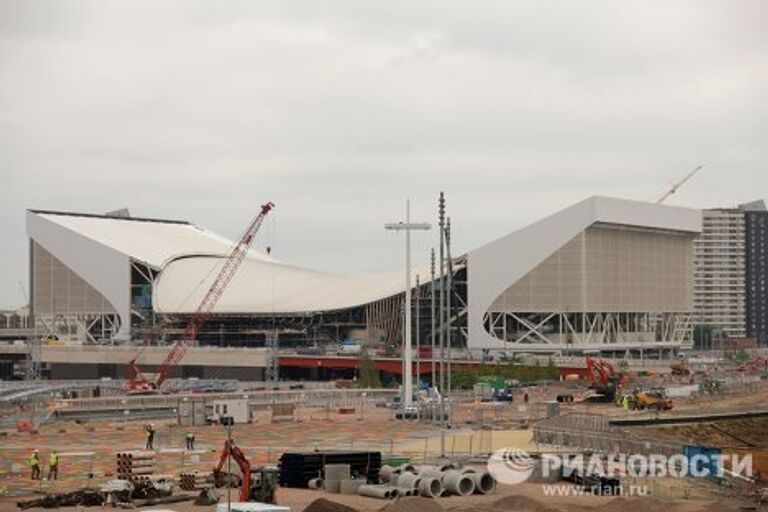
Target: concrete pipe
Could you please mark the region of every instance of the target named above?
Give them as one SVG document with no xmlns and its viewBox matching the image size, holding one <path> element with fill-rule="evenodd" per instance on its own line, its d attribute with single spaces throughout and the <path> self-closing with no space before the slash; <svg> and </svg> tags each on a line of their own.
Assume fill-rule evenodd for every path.
<svg viewBox="0 0 768 512">
<path fill-rule="evenodd" d="M 441 481 L 437 478 L 422 478 L 419 484 L 418 490 L 420 496 L 427 498 L 436 498 L 441 496 L 443 492 L 443 486 Z"/>
<path fill-rule="evenodd" d="M 415 489 L 404 487 L 398 487 L 397 490 L 399 492 L 399 496 L 404 497 L 408 497 L 415 496 L 417 492 Z"/>
<path fill-rule="evenodd" d="M 467 496 L 473 494 L 475 487 L 475 483 L 469 474 L 463 474 L 459 471 L 455 470 L 445 471 L 443 475 L 442 482 L 447 493 L 462 496 Z"/>
<path fill-rule="evenodd" d="M 358 494 L 361 496 L 374 498 L 381 499 L 389 499 L 393 498 L 392 493 L 392 487 L 384 485 L 363 485 L 358 488 Z"/>
<path fill-rule="evenodd" d="M 470 475 L 475 484 L 475 493 L 480 494 L 487 495 L 495 493 L 497 484 L 495 479 L 489 472 L 482 472 L 480 473 L 474 473 Z"/>
<path fill-rule="evenodd" d="M 434 466 L 430 465 L 423 465 L 418 467 L 418 475 L 422 477 L 435 478 L 439 478 L 441 473 L 440 469 Z"/>
<path fill-rule="evenodd" d="M 476 470 L 474 468 L 470 467 L 465 467 L 458 470 L 463 474 L 472 474 L 476 473 Z"/>
<path fill-rule="evenodd" d="M 439 467 L 440 472 L 445 472 L 450 470 L 454 470 L 458 469 L 458 465 L 455 463 L 448 463 L 443 465 Z"/>
<path fill-rule="evenodd" d="M 397 480 L 396 486 L 400 488 L 416 489 L 419 485 L 421 478 L 420 476 L 407 472 L 400 475 Z"/>
<path fill-rule="evenodd" d="M 314 478 L 309 480 L 308 485 L 309 489 L 313 489 L 315 490 L 322 489 L 324 485 L 324 481 L 323 478 Z"/>
<path fill-rule="evenodd" d="M 428 478 L 441 479 L 443 473 L 437 468 L 425 468 L 420 471 L 419 476 L 422 478 Z"/>
<path fill-rule="evenodd" d="M 400 466 L 400 468 L 403 473 L 407 472 L 410 473 L 415 474 L 417 473 L 417 469 L 415 465 L 411 464 L 404 464 Z"/>
<path fill-rule="evenodd" d="M 382 483 L 388 483 L 397 479 L 395 478 L 403 472 L 399 469 L 389 465 L 383 465 L 380 470 L 379 474 L 379 478 Z"/>
</svg>

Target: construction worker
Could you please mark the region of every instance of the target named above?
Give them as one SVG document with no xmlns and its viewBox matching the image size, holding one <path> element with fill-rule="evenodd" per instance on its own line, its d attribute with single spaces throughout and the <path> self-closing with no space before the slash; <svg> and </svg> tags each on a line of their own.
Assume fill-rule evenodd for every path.
<svg viewBox="0 0 768 512">
<path fill-rule="evenodd" d="M 31 469 L 31 479 L 36 480 L 41 478 L 40 461 L 39 450 L 35 449 L 32 453 L 28 459 L 28 463 Z"/>
<path fill-rule="evenodd" d="M 48 480 L 56 480 L 58 476 L 58 468 L 59 458 L 58 453 L 53 449 L 49 455 L 49 465 Z"/>
<path fill-rule="evenodd" d="M 154 437 L 156 432 L 155 428 L 153 424 L 147 424 L 146 427 L 147 434 L 146 449 L 149 450 L 154 450 L 153 442 L 154 444 Z"/>
<path fill-rule="evenodd" d="M 623 410 L 628 412 L 629 410 L 629 397 L 626 395 L 625 394 L 622 400 L 622 406 Z"/>
<path fill-rule="evenodd" d="M 194 433 L 190 432 L 186 432 L 186 446 L 187 450 L 194 450 L 195 437 Z"/>
</svg>

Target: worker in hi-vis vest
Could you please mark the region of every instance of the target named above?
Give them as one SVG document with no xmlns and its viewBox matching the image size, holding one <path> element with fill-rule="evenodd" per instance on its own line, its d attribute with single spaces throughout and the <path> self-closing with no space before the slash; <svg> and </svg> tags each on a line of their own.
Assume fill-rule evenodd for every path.
<svg viewBox="0 0 768 512">
<path fill-rule="evenodd" d="M 56 480 L 58 476 L 58 470 L 59 458 L 58 453 L 53 449 L 49 455 L 49 465 L 48 480 Z"/>
<path fill-rule="evenodd" d="M 34 480 L 41 478 L 40 461 L 39 450 L 35 449 L 28 459 L 28 464 L 31 469 L 31 478 Z"/>
</svg>

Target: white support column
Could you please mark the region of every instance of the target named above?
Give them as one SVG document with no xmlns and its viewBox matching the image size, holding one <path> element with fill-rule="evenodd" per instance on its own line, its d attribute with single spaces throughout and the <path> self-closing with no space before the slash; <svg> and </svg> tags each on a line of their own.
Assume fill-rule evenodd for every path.
<svg viewBox="0 0 768 512">
<path fill-rule="evenodd" d="M 429 223 L 410 223 L 410 201 L 406 200 L 406 219 L 405 223 L 401 222 L 394 224 L 386 224 L 385 228 L 390 230 L 405 231 L 406 236 L 405 259 L 405 295 L 404 318 L 403 361 L 402 363 L 403 379 L 403 402 L 404 407 L 411 407 L 413 404 L 413 372 L 412 355 L 413 347 L 412 343 L 411 312 L 411 253 L 410 232 L 413 230 L 428 230 L 432 228 Z"/>
</svg>

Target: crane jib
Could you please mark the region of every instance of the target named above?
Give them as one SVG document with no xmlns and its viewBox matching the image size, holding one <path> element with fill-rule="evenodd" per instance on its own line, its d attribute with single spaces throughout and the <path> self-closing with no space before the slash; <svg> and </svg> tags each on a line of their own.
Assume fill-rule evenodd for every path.
<svg viewBox="0 0 768 512">
<path fill-rule="evenodd" d="M 151 383 L 143 376 L 135 362 L 137 357 L 130 362 L 132 376 L 128 383 L 131 390 L 143 390 L 149 388 L 158 389 L 168 377 L 173 367 L 177 365 L 186 352 L 189 346 L 196 340 L 198 331 L 206 321 L 242 262 L 260 227 L 265 217 L 275 207 L 271 201 L 261 206 L 260 212 L 250 224 L 238 243 L 232 248 L 225 258 L 225 262 L 192 317 L 181 338 L 173 346 L 161 365 L 156 381 Z"/>
</svg>

